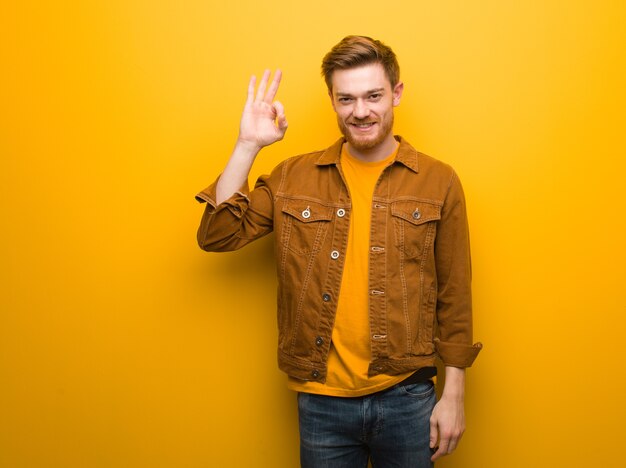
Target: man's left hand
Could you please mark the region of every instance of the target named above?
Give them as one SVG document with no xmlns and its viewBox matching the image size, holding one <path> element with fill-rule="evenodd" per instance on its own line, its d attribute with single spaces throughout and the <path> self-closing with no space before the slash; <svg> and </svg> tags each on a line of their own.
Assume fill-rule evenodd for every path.
<svg viewBox="0 0 626 468">
<path fill-rule="evenodd" d="M 452 453 L 456 448 L 465 430 L 464 403 L 464 370 L 455 368 L 446 368 L 446 387 L 441 398 L 437 403 L 434 408 L 430 418 L 430 448 L 433 449 L 438 446 L 436 451 L 431 458 L 433 462 L 442 456 Z"/>
</svg>

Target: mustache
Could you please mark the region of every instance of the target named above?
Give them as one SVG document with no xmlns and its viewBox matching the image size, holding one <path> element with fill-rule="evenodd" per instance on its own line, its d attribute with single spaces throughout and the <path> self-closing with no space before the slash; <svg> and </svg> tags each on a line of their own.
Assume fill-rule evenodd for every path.
<svg viewBox="0 0 626 468">
<path fill-rule="evenodd" d="M 354 124 L 361 125 L 365 124 L 376 123 L 376 121 L 368 120 L 360 120 L 352 119 L 346 122 L 349 124 Z"/>
</svg>

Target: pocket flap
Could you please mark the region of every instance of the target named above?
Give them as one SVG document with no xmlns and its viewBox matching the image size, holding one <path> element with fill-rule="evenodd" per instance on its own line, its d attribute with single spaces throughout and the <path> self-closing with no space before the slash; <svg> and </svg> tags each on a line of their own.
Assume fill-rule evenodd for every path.
<svg viewBox="0 0 626 468">
<path fill-rule="evenodd" d="M 439 205 L 422 201 L 408 200 L 402 200 L 391 203 L 391 211 L 392 215 L 403 219 L 415 225 L 422 224 L 431 221 L 441 219 L 441 208 Z"/>
<path fill-rule="evenodd" d="M 328 206 L 321 203 L 315 202 L 309 200 L 293 199 L 285 199 L 282 210 L 283 212 L 292 216 L 304 223 L 320 221 L 329 221 L 332 219 L 334 210 L 332 206 Z"/>
</svg>

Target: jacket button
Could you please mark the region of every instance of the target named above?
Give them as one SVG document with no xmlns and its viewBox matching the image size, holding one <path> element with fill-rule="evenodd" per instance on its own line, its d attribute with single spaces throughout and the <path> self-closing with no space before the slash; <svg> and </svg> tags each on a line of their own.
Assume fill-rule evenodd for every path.
<svg viewBox="0 0 626 468">
<path fill-rule="evenodd" d="M 421 218 L 421 212 L 416 208 L 412 215 L 415 220 L 416 218 L 416 220 Z"/>
<path fill-rule="evenodd" d="M 322 296 L 323 301 L 325 302 L 329 302 L 331 299 L 331 298 L 330 294 L 326 293 L 325 292 Z"/>
<path fill-rule="evenodd" d="M 314 370 L 311 372 L 311 376 L 316 379 L 320 376 L 320 374 L 318 370 Z"/>
<path fill-rule="evenodd" d="M 311 209 L 307 208 L 302 212 L 302 217 L 306 219 L 310 218 L 311 214 L 310 210 Z"/>
<path fill-rule="evenodd" d="M 344 217 L 345 213 L 345 210 L 341 208 L 339 209 L 338 209 L 336 213 L 338 217 Z"/>
<path fill-rule="evenodd" d="M 317 346 L 319 346 L 323 345 L 324 341 L 322 337 L 319 336 L 317 337 L 315 342 Z"/>
<path fill-rule="evenodd" d="M 340 255 L 339 251 L 335 250 L 334 249 L 331 253 L 331 258 L 334 259 L 338 259 Z"/>
</svg>

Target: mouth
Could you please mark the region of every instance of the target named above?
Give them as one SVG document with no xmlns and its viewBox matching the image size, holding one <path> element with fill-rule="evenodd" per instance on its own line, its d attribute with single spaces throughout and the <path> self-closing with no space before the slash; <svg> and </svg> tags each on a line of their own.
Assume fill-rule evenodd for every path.
<svg viewBox="0 0 626 468">
<path fill-rule="evenodd" d="M 356 129 L 361 132 L 365 132 L 372 128 L 376 123 L 376 122 L 356 123 L 352 122 L 348 124 L 352 127 Z"/>
</svg>

